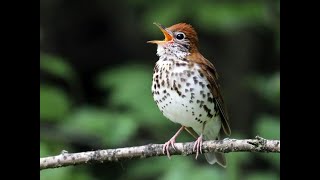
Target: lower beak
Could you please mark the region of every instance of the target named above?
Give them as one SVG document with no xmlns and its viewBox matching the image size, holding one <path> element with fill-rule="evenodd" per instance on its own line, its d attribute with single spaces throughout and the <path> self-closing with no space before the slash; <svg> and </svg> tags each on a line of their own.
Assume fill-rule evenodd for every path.
<svg viewBox="0 0 320 180">
<path fill-rule="evenodd" d="M 166 30 L 166 28 L 162 25 L 158 23 L 152 23 L 159 27 L 163 34 L 164 34 L 165 38 L 164 40 L 157 40 L 147 41 L 147 43 L 159 44 L 162 43 L 168 42 L 172 40 L 173 38 L 173 36 L 172 36 L 170 31 Z"/>
</svg>

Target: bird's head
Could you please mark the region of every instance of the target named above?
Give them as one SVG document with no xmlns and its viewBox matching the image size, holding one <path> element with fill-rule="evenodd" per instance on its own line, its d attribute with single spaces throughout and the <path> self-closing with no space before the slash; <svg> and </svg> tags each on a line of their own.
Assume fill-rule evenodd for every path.
<svg viewBox="0 0 320 180">
<path fill-rule="evenodd" d="M 171 26 L 167 28 L 162 25 L 158 23 L 154 23 L 155 25 L 159 27 L 163 34 L 164 34 L 165 38 L 164 40 L 158 40 L 148 41 L 148 43 L 158 44 L 158 53 L 156 53 L 160 56 L 165 55 L 174 55 L 180 58 L 184 58 L 187 55 L 198 51 L 198 39 L 197 34 L 193 27 L 191 25 L 184 23 L 179 23 Z"/>
</svg>

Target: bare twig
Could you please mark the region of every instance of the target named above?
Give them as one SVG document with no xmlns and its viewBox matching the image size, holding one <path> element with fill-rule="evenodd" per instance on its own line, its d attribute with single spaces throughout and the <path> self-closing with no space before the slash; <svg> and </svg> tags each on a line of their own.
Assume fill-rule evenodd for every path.
<svg viewBox="0 0 320 180">
<path fill-rule="evenodd" d="M 116 161 L 140 158 L 146 158 L 156 156 L 166 156 L 162 152 L 163 144 L 150 144 L 148 145 L 122 148 L 114 149 L 109 149 L 92 151 L 76 153 L 68 153 L 67 151 L 63 150 L 60 155 L 40 158 L 40 170 L 75 165 L 90 163 L 102 163 L 106 161 Z M 257 136 L 255 139 L 228 139 L 208 141 L 203 142 L 203 146 L 202 147 L 203 153 L 216 151 L 215 152 L 229 153 L 230 152 L 265 152 L 280 153 L 280 140 L 267 140 Z M 176 151 L 171 147 L 169 150 L 171 155 L 181 155 L 188 156 L 186 155 L 196 154 L 192 150 L 194 142 L 189 142 L 185 143 L 176 143 Z"/>
</svg>

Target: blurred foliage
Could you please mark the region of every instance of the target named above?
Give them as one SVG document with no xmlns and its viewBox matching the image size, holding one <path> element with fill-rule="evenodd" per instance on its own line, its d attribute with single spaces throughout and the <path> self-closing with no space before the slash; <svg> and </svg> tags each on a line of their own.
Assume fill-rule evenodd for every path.
<svg viewBox="0 0 320 180">
<path fill-rule="evenodd" d="M 94 74 L 91 85 L 101 94 L 98 99 L 103 103 L 96 103 L 89 101 L 86 93 L 78 93 L 85 90 L 84 85 L 80 83 L 86 75 L 80 76 L 69 59 L 52 53 L 42 52 L 40 58 L 40 118 L 41 126 L 40 153 L 41 157 L 57 155 L 64 149 L 70 152 L 86 151 L 95 149 L 123 147 L 153 143 L 164 143 L 175 133 L 179 126 L 167 120 L 161 113 L 153 101 L 151 93 L 152 67 L 150 63 L 140 64 L 127 63 L 137 61 L 129 58 L 119 65 L 105 66 Z M 208 165 L 203 155 L 196 161 L 193 156 L 173 156 L 170 161 L 165 157 L 159 157 L 137 160 L 115 164 L 122 171 L 118 172 L 111 168 L 102 169 L 99 177 L 95 165 L 87 165 L 46 170 L 40 171 L 40 179 L 44 180 L 59 179 L 158 179 L 162 180 L 197 179 L 223 179 L 234 180 L 243 179 L 250 180 L 279 179 L 280 165 L 280 154 L 254 153 L 244 153 L 226 153 L 228 165 L 227 169 Z M 274 32 L 275 43 L 280 44 L 279 28 L 277 22 L 269 13 L 275 11 L 277 16 L 280 11 L 280 1 L 250 1 L 241 3 L 234 1 L 202 1 L 198 3 L 190 0 L 164 1 L 154 1 L 140 0 L 136 1 L 124 1 L 134 9 L 145 9 L 141 15 L 141 21 L 137 22 L 145 33 L 157 37 L 161 35 L 150 24 L 155 21 L 167 25 L 175 23 L 184 19 L 188 19 L 207 33 L 229 34 L 251 26 L 266 27 Z M 252 138 L 256 135 L 272 139 L 280 139 L 280 120 L 278 112 L 280 101 L 280 76 L 276 69 L 272 74 L 253 74 L 248 78 L 241 79 L 242 84 L 248 84 L 248 91 L 256 93 L 263 103 L 263 107 L 271 107 L 272 111 L 261 110 L 252 116 L 252 125 L 250 132 L 240 133 L 240 129 L 234 129 L 231 138 Z M 183 132 L 177 141 L 192 141 L 193 137 Z M 41 43 L 46 40 L 46 31 L 41 29 Z M 58 6 L 59 2 L 47 1 L 47 11 L 52 3 Z M 106 2 L 98 1 L 101 7 L 107 6 Z M 58 83 L 51 79 L 58 79 L 64 83 Z M 47 74 L 51 78 L 46 78 L 41 73 Z M 95 95 L 96 91 L 88 93 L 90 95 Z M 276 8 L 270 10 L 270 4 Z M 121 37 L 116 37 L 122 41 Z M 274 47 L 279 49 L 279 45 Z"/>
<path fill-rule="evenodd" d="M 44 85 L 40 85 L 40 118 L 45 121 L 47 120 L 51 121 L 62 120 L 63 117 L 69 113 L 71 106 L 71 102 L 68 98 L 68 96 L 65 92 L 58 88 L 53 86 Z"/>
<path fill-rule="evenodd" d="M 106 103 L 112 106 L 122 106 L 128 107 L 128 116 L 135 117 L 134 121 L 138 123 L 141 121 L 143 121 L 149 125 L 159 126 L 158 125 L 164 124 L 162 120 L 163 116 L 154 103 L 151 92 L 152 67 L 140 65 L 129 65 L 111 69 L 101 73 L 98 78 L 98 86 L 105 90 L 112 89 L 110 96 L 106 98 Z"/>
<path fill-rule="evenodd" d="M 66 79 L 64 80 L 70 81 L 74 80 L 75 76 L 75 73 L 73 69 L 69 63 L 65 60 L 63 58 L 45 54 L 41 54 L 40 63 L 40 69 L 47 72 L 59 78 Z"/>
<path fill-rule="evenodd" d="M 271 75 L 267 77 L 265 76 L 257 75 L 253 76 L 249 82 L 250 82 L 250 86 L 257 92 L 260 97 L 261 97 L 266 101 L 267 101 L 273 105 L 275 105 L 279 106 L 280 104 L 280 75 L 278 72 Z"/>
</svg>

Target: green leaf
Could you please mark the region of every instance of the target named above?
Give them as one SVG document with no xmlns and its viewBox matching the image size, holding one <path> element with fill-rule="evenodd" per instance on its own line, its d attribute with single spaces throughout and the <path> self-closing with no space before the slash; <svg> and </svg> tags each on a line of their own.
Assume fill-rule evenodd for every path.
<svg viewBox="0 0 320 180">
<path fill-rule="evenodd" d="M 109 70 L 102 73 L 98 76 L 98 86 L 105 90 L 111 90 L 111 94 L 108 98 L 108 103 L 113 107 L 127 107 L 128 109 L 127 114 L 134 118 L 137 123 L 143 123 L 153 125 L 161 125 L 165 124 L 166 120 L 161 113 L 153 99 L 151 92 L 152 74 L 153 67 L 146 66 L 140 65 L 130 65 L 123 65 L 120 67 Z"/>
<path fill-rule="evenodd" d="M 72 168 L 74 167 L 65 167 L 63 168 L 57 168 L 48 170 L 44 170 L 40 171 L 40 179 L 43 180 L 49 180 L 66 179 L 70 179 L 72 174 Z"/>
<path fill-rule="evenodd" d="M 264 5 L 263 3 L 255 2 L 248 2 L 239 4 L 239 3 L 231 3 L 221 2 L 220 3 L 212 2 L 210 3 L 203 3 L 193 7 L 197 9 L 195 10 L 194 16 L 197 20 L 196 22 L 201 25 L 204 29 L 206 28 L 211 31 L 213 30 L 215 31 L 219 30 L 220 31 L 228 31 L 237 29 L 246 26 L 260 24 L 264 24 L 268 22 L 265 16 Z"/>
<path fill-rule="evenodd" d="M 276 174 L 272 172 L 255 172 L 251 174 L 250 174 L 245 178 L 243 179 L 248 180 L 276 180 L 280 179 L 279 175 Z"/>
<path fill-rule="evenodd" d="M 136 122 L 129 116 L 121 114 L 114 113 L 103 109 L 99 109 L 94 107 L 84 107 L 77 110 L 67 118 L 66 117 L 65 122 L 61 127 L 63 131 L 70 132 L 81 132 L 82 134 L 86 134 L 100 137 L 104 141 L 105 145 L 112 146 L 118 146 L 123 144 L 131 138 L 136 132 L 138 126 Z"/>
<path fill-rule="evenodd" d="M 252 78 L 249 79 L 249 86 L 250 86 L 263 98 L 273 104 L 278 105 L 280 104 L 280 75 L 278 72 L 270 76 L 265 77 L 263 76 L 256 76 Z"/>
<path fill-rule="evenodd" d="M 261 115 L 257 120 L 254 130 L 256 134 L 264 138 L 269 139 L 280 139 L 280 124 L 279 117 L 277 117 L 269 115 Z"/>
<path fill-rule="evenodd" d="M 73 69 L 69 63 L 64 59 L 60 57 L 50 55 L 46 54 L 42 54 L 40 58 L 40 69 L 41 69 L 59 78 L 66 79 L 64 80 L 70 81 L 74 80 L 75 74 L 74 70 Z"/>
<path fill-rule="evenodd" d="M 50 154 L 49 148 L 48 147 L 46 143 L 44 142 L 40 142 L 40 157 L 43 157 L 51 155 Z"/>
<path fill-rule="evenodd" d="M 55 87 L 47 85 L 40 85 L 40 119 L 43 120 L 48 120 L 52 121 L 61 120 L 70 110 L 71 106 L 71 102 L 69 98 L 65 92 Z"/>
<path fill-rule="evenodd" d="M 172 159 L 170 160 L 166 157 L 160 157 L 145 159 L 143 161 L 139 161 L 135 162 L 135 164 L 132 168 L 128 169 L 128 173 L 127 173 L 120 179 L 154 179 L 155 175 L 159 180 L 169 180 L 173 179 L 177 180 L 208 179 L 227 179 L 224 178 L 226 174 L 218 166 L 214 167 L 206 163 L 204 166 L 199 166 L 198 162 L 194 159 L 194 155 L 192 156 L 172 156 Z M 176 167 L 180 167 L 178 171 Z"/>
</svg>

